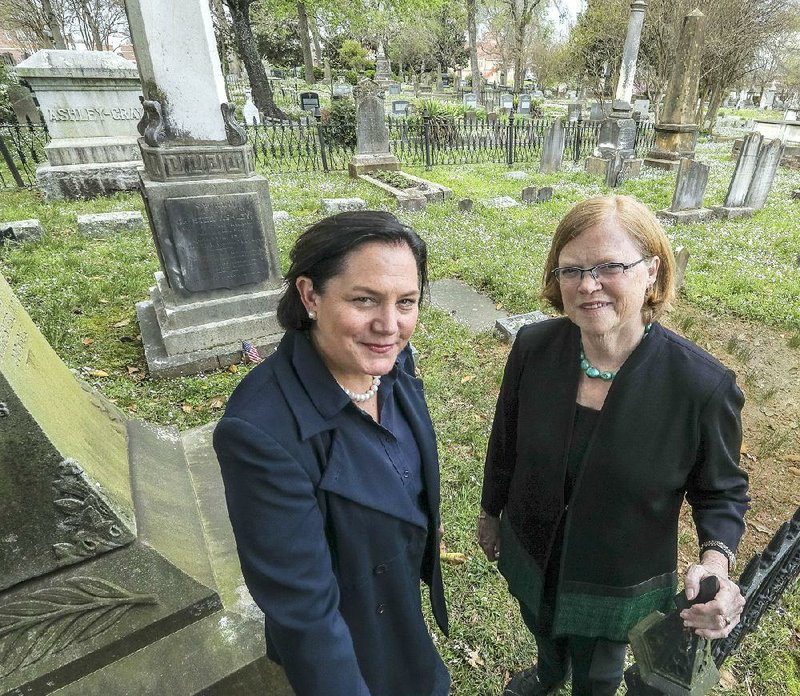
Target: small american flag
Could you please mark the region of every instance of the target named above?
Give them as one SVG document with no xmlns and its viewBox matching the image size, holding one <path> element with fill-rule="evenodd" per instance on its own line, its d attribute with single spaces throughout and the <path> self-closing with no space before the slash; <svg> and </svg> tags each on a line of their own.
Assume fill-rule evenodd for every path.
<svg viewBox="0 0 800 696">
<path fill-rule="evenodd" d="M 245 363 L 250 363 L 257 364 L 263 361 L 258 352 L 257 348 L 250 342 L 246 340 L 242 342 L 242 347 L 243 359 Z"/>
</svg>

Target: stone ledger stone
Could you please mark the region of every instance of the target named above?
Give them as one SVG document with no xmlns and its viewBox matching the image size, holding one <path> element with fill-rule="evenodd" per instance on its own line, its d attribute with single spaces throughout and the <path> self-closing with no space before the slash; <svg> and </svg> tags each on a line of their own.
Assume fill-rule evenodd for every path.
<svg viewBox="0 0 800 696">
<path fill-rule="evenodd" d="M 509 316 L 496 321 L 495 327 L 504 342 L 513 343 L 519 330 L 525 326 L 549 319 L 547 315 L 538 310 L 533 312 L 522 314 Z"/>
<path fill-rule="evenodd" d="M 86 237 L 104 237 L 126 232 L 139 232 L 146 228 L 145 220 L 139 211 L 125 211 L 123 212 L 116 212 L 79 215 L 77 219 L 78 231 Z"/>
<path fill-rule="evenodd" d="M 360 198 L 334 198 L 330 199 L 322 199 L 321 203 L 324 213 L 328 215 L 349 211 L 362 210 L 366 210 L 366 201 Z"/>
<path fill-rule="evenodd" d="M 462 281 L 453 279 L 441 279 L 431 283 L 430 291 L 432 305 L 448 313 L 459 323 L 466 326 L 473 332 L 489 331 L 494 327 L 497 320 L 505 318 L 508 314 L 497 309 L 493 301 Z"/>
<path fill-rule="evenodd" d="M 0 242 L 5 239 L 9 239 L 20 242 L 41 239 L 44 235 L 44 231 L 38 219 L 23 220 L 4 222 L 0 222 Z"/>
<path fill-rule="evenodd" d="M 499 196 L 484 201 L 483 203 L 485 207 L 499 209 L 516 207 L 520 204 L 515 199 L 510 196 Z"/>
</svg>

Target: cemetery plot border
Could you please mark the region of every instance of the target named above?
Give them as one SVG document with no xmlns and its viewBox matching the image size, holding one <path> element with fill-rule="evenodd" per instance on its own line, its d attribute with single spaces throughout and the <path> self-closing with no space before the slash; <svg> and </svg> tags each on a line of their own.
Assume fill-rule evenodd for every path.
<svg viewBox="0 0 800 696">
<path fill-rule="evenodd" d="M 35 171 L 37 166 L 47 161 L 44 152 L 44 148 L 49 139 L 46 126 L 34 124 L 21 125 L 17 124 L 0 123 L 0 189 L 7 188 L 29 188 L 35 185 Z"/>
</svg>

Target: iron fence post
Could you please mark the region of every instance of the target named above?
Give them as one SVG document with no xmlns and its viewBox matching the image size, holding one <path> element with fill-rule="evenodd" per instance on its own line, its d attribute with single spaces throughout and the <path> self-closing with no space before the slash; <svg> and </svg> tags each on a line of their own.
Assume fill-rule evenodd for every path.
<svg viewBox="0 0 800 696">
<path fill-rule="evenodd" d="M 575 164 L 579 163 L 581 156 L 581 143 L 582 121 L 581 117 L 579 116 L 576 122 L 575 130 L 574 153 L 574 162 Z"/>
<path fill-rule="evenodd" d="M 429 127 L 430 115 L 427 105 L 423 112 L 423 139 L 425 162 L 426 171 L 430 171 L 431 167 L 430 142 L 430 134 Z"/>
<path fill-rule="evenodd" d="M 513 105 L 509 111 L 507 131 L 507 143 L 506 162 L 509 167 L 513 165 L 514 161 L 514 123 L 515 111 Z"/>
<path fill-rule="evenodd" d="M 325 140 L 323 131 L 324 129 L 322 122 L 321 112 L 319 107 L 315 107 L 314 116 L 316 120 L 316 126 L 320 148 L 321 157 L 323 169 L 325 173 L 329 172 L 327 160 Z"/>
</svg>

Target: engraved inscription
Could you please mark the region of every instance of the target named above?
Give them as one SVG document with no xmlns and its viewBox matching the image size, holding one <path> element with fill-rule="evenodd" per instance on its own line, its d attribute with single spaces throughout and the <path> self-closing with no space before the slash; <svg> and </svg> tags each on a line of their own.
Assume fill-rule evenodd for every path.
<svg viewBox="0 0 800 696">
<path fill-rule="evenodd" d="M 0 317 L 0 361 L 7 356 L 13 367 L 20 367 L 28 356 L 28 334 L 20 327 L 15 325 L 15 315 L 10 311 L 6 311 Z"/>
<path fill-rule="evenodd" d="M 76 576 L 66 580 L 64 584 L 51 586 L 31 592 L 24 599 L 0 604 L 0 679 L 20 668 L 34 664 L 45 656 L 60 652 L 71 645 L 93 638 L 115 625 L 135 606 L 159 604 L 156 595 L 133 593 L 100 577 Z"/>
<path fill-rule="evenodd" d="M 269 276 L 269 267 L 264 245 L 257 193 L 243 193 L 217 196 L 201 196 L 167 200 L 166 206 L 172 229 L 176 252 L 185 286 L 189 291 L 200 291 L 224 288 L 233 288 L 263 281 Z"/>
<path fill-rule="evenodd" d="M 10 411 L 6 403 L 4 402 L 0 402 L 0 418 L 8 417 L 10 415 Z"/>
<path fill-rule="evenodd" d="M 6 352 L 10 339 L 11 329 L 14 322 L 14 315 L 10 310 L 6 309 L 4 312 L 0 313 L 0 358 L 2 358 Z"/>
<path fill-rule="evenodd" d="M 114 514 L 85 479 L 81 468 L 74 460 L 66 459 L 59 464 L 60 476 L 52 483 L 56 498 L 53 504 L 66 515 L 59 526 L 72 533 L 72 541 L 53 544 L 52 548 L 59 565 L 67 565 L 121 546 L 133 540 L 131 533 L 119 524 Z"/>
<path fill-rule="evenodd" d="M 49 121 L 59 122 L 64 121 L 80 122 L 83 121 L 99 121 L 112 120 L 116 121 L 125 120 L 140 120 L 143 114 L 143 109 L 132 107 L 100 107 L 93 107 L 47 109 L 47 117 Z"/>
</svg>

